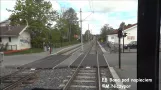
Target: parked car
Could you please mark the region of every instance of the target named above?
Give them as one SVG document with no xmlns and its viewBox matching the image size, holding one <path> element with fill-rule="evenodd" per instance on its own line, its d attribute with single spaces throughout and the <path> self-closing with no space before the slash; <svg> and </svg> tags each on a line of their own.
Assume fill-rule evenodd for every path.
<svg viewBox="0 0 161 90">
<path fill-rule="evenodd" d="M 128 49 L 128 48 L 132 49 L 136 49 L 137 47 L 137 41 L 131 41 L 130 43 L 124 46 L 124 49 Z"/>
</svg>

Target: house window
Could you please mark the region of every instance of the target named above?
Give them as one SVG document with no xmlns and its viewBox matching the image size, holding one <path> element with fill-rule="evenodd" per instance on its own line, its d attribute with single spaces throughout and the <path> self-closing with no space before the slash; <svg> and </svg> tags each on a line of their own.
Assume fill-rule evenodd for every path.
<svg viewBox="0 0 161 90">
<path fill-rule="evenodd" d="M 7 38 L 9 39 L 9 42 L 11 42 L 11 37 Z"/>
<path fill-rule="evenodd" d="M 135 36 L 127 36 L 127 39 L 130 40 L 135 40 Z"/>
<path fill-rule="evenodd" d="M 0 36 L 0 42 L 2 42 L 2 38 Z"/>
<path fill-rule="evenodd" d="M 111 38 L 112 39 L 114 39 L 113 35 Z"/>
</svg>

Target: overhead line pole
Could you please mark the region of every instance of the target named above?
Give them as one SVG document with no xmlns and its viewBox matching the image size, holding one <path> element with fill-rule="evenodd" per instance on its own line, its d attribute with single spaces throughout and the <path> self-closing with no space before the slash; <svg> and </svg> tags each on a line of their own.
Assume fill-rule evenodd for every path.
<svg viewBox="0 0 161 90">
<path fill-rule="evenodd" d="M 88 26 L 88 43 L 89 41 L 89 31 L 90 33 L 89 28 L 89 23 Z"/>
<path fill-rule="evenodd" d="M 82 52 L 83 50 L 83 43 L 82 30 L 82 12 L 80 7 L 80 21 L 81 33 L 81 40 Z"/>
</svg>

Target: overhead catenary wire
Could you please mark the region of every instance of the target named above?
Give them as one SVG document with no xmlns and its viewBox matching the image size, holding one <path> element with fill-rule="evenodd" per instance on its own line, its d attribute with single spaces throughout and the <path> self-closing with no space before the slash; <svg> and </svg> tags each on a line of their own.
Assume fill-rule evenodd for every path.
<svg viewBox="0 0 161 90">
<path fill-rule="evenodd" d="M 91 6 L 93 11 L 92 11 L 94 14 L 94 11 L 95 13 L 93 4 L 92 0 L 91 1 Z"/>
<path fill-rule="evenodd" d="M 92 10 L 91 1 L 89 0 L 89 6 L 92 12 Z"/>
</svg>

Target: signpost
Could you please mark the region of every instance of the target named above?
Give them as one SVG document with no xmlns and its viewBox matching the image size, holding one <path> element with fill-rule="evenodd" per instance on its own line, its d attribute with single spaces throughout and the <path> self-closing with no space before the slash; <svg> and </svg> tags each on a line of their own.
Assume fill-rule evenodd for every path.
<svg viewBox="0 0 161 90">
<path fill-rule="evenodd" d="M 121 51 L 120 40 L 123 36 L 122 32 L 124 28 L 125 23 L 123 21 L 120 25 L 119 29 L 118 30 L 118 36 L 119 40 L 118 38 L 119 42 L 118 40 L 119 44 L 119 59 L 118 57 L 119 61 L 119 69 L 121 69 Z"/>
<path fill-rule="evenodd" d="M 2 63 L 4 59 L 4 53 L 2 52 L 0 52 L 0 75 L 2 78 Z M 0 83 L 2 86 L 2 79 Z"/>
<path fill-rule="evenodd" d="M 121 67 L 121 49 L 120 44 L 120 40 L 122 36 L 122 31 L 119 27 L 118 32 L 118 36 L 119 40 L 118 38 L 119 42 L 119 58 L 118 56 L 119 62 L 119 70 Z"/>
</svg>

